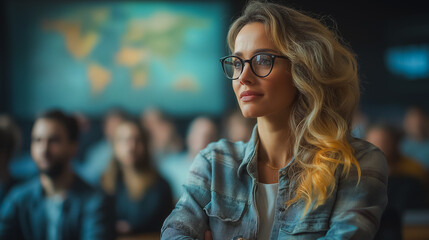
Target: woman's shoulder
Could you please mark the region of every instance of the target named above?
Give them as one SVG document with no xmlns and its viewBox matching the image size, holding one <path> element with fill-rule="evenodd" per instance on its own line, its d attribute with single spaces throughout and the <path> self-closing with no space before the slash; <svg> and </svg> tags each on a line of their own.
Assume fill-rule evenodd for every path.
<svg viewBox="0 0 429 240">
<path fill-rule="evenodd" d="M 383 152 L 378 148 L 372 144 L 364 140 L 357 138 L 352 138 L 348 140 L 350 144 L 354 150 L 354 154 L 357 160 L 362 171 L 369 172 L 377 172 L 383 175 L 387 176 L 388 168 L 387 161 Z"/>
<path fill-rule="evenodd" d="M 371 143 L 359 138 L 356 138 L 350 137 L 348 140 L 350 144 L 353 148 L 355 152 L 355 154 L 357 158 L 361 155 L 365 155 L 366 153 L 373 152 L 378 152 L 382 153 L 381 150 Z"/>
</svg>

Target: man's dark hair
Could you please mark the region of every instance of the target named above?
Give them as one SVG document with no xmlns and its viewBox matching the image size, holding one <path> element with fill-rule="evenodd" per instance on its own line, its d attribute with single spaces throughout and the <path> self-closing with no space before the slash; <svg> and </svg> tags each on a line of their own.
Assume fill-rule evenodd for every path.
<svg viewBox="0 0 429 240">
<path fill-rule="evenodd" d="M 56 110 L 50 110 L 39 115 L 36 120 L 43 119 L 47 119 L 55 121 L 63 125 L 66 130 L 68 137 L 69 140 L 73 142 L 77 142 L 79 137 L 79 126 L 76 118 L 73 117 L 65 114 L 65 113 L 60 110 L 54 109 Z"/>
</svg>

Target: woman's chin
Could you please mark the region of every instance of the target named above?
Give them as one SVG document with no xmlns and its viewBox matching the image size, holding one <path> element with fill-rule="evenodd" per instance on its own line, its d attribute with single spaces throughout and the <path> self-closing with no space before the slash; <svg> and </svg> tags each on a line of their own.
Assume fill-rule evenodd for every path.
<svg viewBox="0 0 429 240">
<path fill-rule="evenodd" d="M 256 118 L 262 116 L 262 115 L 255 112 L 246 111 L 242 111 L 243 116 L 246 118 Z"/>
<path fill-rule="evenodd" d="M 259 117 L 263 115 L 260 109 L 256 109 L 252 106 L 248 106 L 244 105 L 246 106 L 240 106 L 241 108 L 242 115 L 246 118 L 255 118 Z"/>
</svg>

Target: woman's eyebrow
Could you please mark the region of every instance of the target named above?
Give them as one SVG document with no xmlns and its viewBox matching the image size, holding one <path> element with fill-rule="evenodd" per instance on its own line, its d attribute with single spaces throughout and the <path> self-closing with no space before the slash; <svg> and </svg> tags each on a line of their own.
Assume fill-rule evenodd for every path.
<svg viewBox="0 0 429 240">
<path fill-rule="evenodd" d="M 261 48 L 259 49 L 253 50 L 252 52 L 252 56 L 258 53 L 268 52 L 269 53 L 279 53 L 279 52 L 273 49 L 269 48 Z M 238 56 L 243 56 L 242 52 L 234 52 L 233 55 Z"/>
<path fill-rule="evenodd" d="M 260 48 L 262 49 L 257 49 L 253 51 L 253 55 L 259 53 L 266 52 L 277 53 L 279 52 L 275 50 L 270 48 Z"/>
<path fill-rule="evenodd" d="M 233 53 L 232 54 L 232 55 L 236 56 L 240 56 L 244 55 L 240 52 L 235 52 Z"/>
</svg>

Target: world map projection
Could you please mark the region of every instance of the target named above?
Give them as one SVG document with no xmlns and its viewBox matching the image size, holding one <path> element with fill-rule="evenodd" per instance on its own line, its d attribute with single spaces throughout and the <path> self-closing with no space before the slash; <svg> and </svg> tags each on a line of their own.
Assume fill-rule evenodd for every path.
<svg viewBox="0 0 429 240">
<path fill-rule="evenodd" d="M 12 103 L 15 114 L 25 117 L 32 117 L 39 112 L 52 108 L 56 108 L 98 116 L 111 107 L 122 107 L 137 114 L 147 107 L 156 106 L 171 114 L 191 115 L 197 113 L 219 114 L 225 109 L 224 91 L 231 85 L 223 76 L 218 59 L 226 53 L 225 40 L 227 21 L 224 4 L 215 3 L 158 3 L 154 2 L 98 3 L 69 3 L 42 5 L 16 4 L 9 7 L 9 13 L 12 51 Z"/>
</svg>

